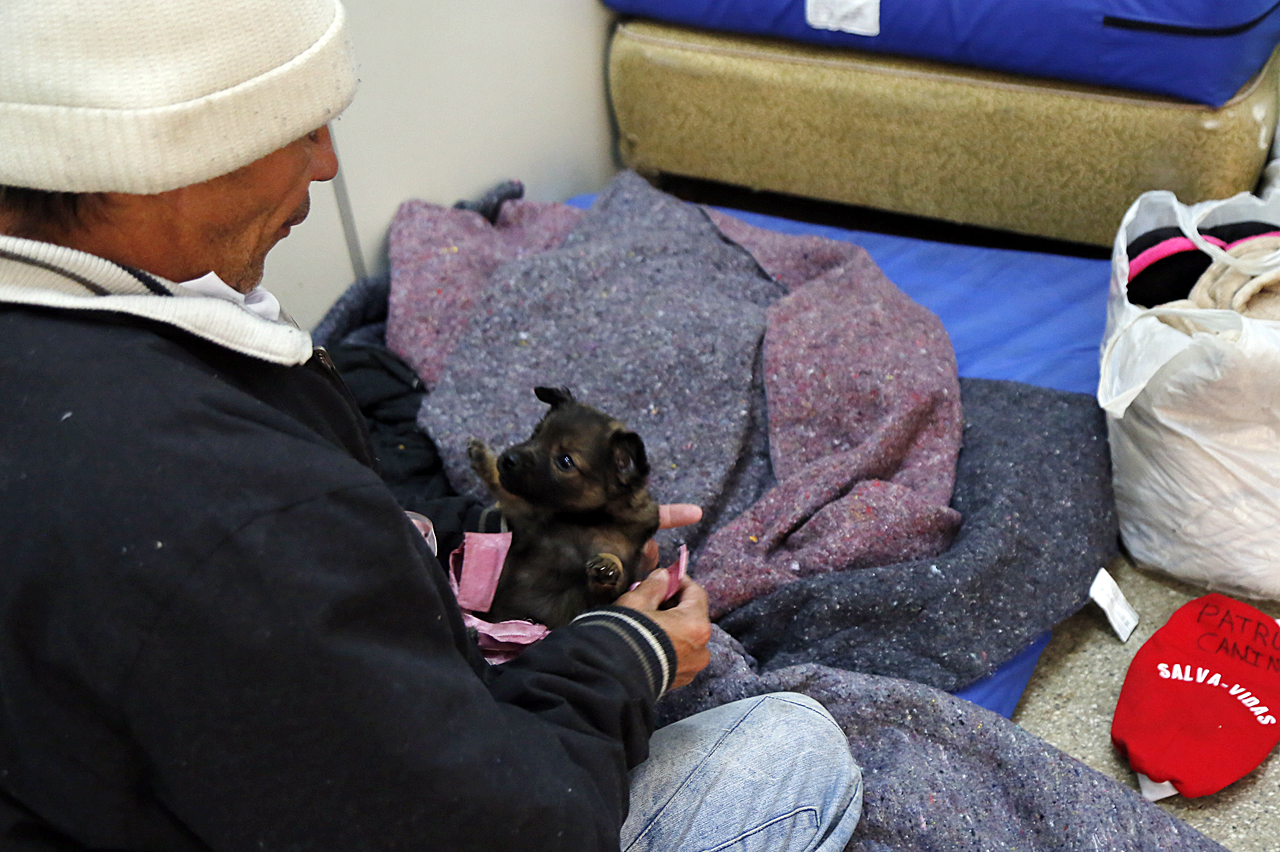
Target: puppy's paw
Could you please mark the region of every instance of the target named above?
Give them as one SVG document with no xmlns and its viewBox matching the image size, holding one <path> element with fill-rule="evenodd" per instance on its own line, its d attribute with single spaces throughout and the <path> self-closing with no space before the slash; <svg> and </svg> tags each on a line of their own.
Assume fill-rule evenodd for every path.
<svg viewBox="0 0 1280 852">
<path fill-rule="evenodd" d="M 492 452 L 484 441 L 476 437 L 472 437 L 468 439 L 466 447 L 468 456 L 473 465 L 482 464 L 493 459 Z"/>
<path fill-rule="evenodd" d="M 467 455 L 472 468 L 486 484 L 496 481 L 496 460 L 487 444 L 478 438 L 473 437 L 468 440 L 467 447 Z"/>
<path fill-rule="evenodd" d="M 617 556 L 609 553 L 598 553 L 586 563 L 588 586 L 594 598 L 612 600 L 624 592 L 625 572 L 622 562 Z"/>
</svg>

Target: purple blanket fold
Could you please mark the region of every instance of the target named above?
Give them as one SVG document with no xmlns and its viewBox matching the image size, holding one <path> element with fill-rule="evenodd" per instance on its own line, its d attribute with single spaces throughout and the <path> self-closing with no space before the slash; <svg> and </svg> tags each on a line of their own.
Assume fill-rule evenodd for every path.
<svg viewBox="0 0 1280 852">
<path fill-rule="evenodd" d="M 560 205 L 520 202 L 503 205 L 499 227 L 493 227 L 479 214 L 409 200 L 400 207 L 390 232 L 391 288 L 388 301 L 387 345 L 411 365 L 429 389 L 435 384 L 470 318 L 490 276 L 502 263 L 557 246 L 582 215 L 579 211 Z"/>
<path fill-rule="evenodd" d="M 799 577 L 897 562 L 945 551 L 961 520 L 949 507 L 960 431 L 960 405 L 953 349 L 939 319 L 893 286 L 863 250 L 850 244 L 811 247 L 803 240 L 753 228 L 719 214 L 716 224 L 752 253 L 777 280 L 791 282 L 791 292 L 770 308 L 764 344 L 764 369 L 772 472 L 781 481 L 753 506 L 713 534 L 697 555 L 697 576 L 709 592 L 716 617 Z"/>
</svg>

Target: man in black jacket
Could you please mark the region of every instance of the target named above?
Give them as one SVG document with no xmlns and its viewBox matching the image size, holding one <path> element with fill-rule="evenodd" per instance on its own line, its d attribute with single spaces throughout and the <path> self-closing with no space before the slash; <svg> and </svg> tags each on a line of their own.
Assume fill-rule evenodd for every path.
<svg viewBox="0 0 1280 852">
<path fill-rule="evenodd" d="M 842 734 L 820 707 L 799 695 L 762 696 L 653 732 L 653 702 L 705 666 L 710 629 L 704 592 L 686 578 L 671 608 L 659 609 L 667 578 L 660 570 L 612 607 L 587 613 L 500 667 L 486 664 L 467 635 L 443 570 L 376 472 L 365 426 L 333 367 L 258 285 L 266 252 L 306 217 L 310 182 L 333 178 L 337 167 L 326 124 L 349 103 L 355 86 L 341 6 L 333 0 L 264 4 L 245 0 L 12 0 L 0 9 L 0 341 L 0 849 L 531 849 L 701 848 L 842 849 L 858 818 L 861 786 Z M 693 507 L 664 507 L 668 526 L 697 519 Z"/>
</svg>

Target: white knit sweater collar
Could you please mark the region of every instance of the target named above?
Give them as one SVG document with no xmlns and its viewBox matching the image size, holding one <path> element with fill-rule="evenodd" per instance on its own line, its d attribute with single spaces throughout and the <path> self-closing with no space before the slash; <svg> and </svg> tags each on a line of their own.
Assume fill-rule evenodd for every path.
<svg viewBox="0 0 1280 852">
<path fill-rule="evenodd" d="M 46 243 L 0 236 L 0 302 L 62 309 L 107 311 L 127 314 L 165 323 L 237 352 L 278 364 L 289 365 L 304 363 L 313 353 L 310 334 L 287 322 L 266 320 L 234 302 L 206 296 L 149 273 L 131 270 L 94 255 Z"/>
</svg>

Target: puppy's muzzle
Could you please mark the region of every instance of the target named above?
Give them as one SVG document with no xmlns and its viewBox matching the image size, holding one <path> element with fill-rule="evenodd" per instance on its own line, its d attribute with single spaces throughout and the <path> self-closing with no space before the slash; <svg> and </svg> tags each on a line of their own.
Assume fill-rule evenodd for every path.
<svg viewBox="0 0 1280 852">
<path fill-rule="evenodd" d="M 500 455 L 497 461 L 497 466 L 500 473 L 513 473 L 517 471 L 526 464 L 527 460 L 523 454 L 513 447 L 506 450 Z"/>
</svg>

